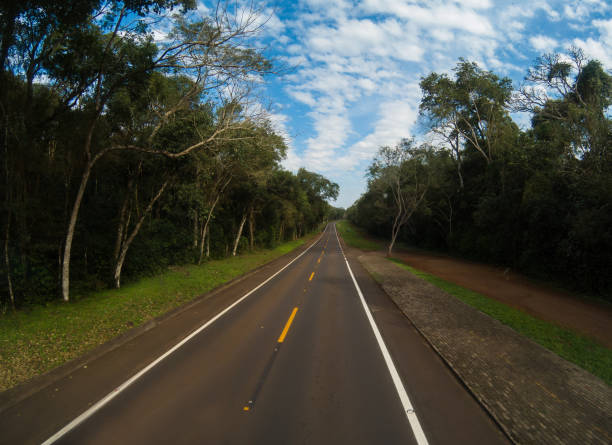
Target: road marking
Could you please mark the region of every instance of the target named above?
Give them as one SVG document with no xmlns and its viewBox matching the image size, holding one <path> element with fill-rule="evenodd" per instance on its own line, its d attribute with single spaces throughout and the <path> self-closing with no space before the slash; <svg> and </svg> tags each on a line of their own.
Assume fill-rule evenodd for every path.
<svg viewBox="0 0 612 445">
<path fill-rule="evenodd" d="M 127 380 L 72 421 L 41 444 L 44 445 L 49 445 L 54 443 L 80 424 L 90 417 L 107 404 L 118 395 L 166 358 L 177 350 L 228 312 L 252 294 L 258 290 L 282 272 L 322 240 L 322 234 L 319 239 L 274 274 L 244 295 L 236 301 L 194 331 L 147 366 Z"/>
<path fill-rule="evenodd" d="M 309 281 L 313 281 L 312 280 L 314 276 L 315 272 L 312 272 L 309 278 Z"/>
<path fill-rule="evenodd" d="M 321 257 L 319 257 L 317 261 L 317 264 L 319 264 L 321 260 Z"/>
<path fill-rule="evenodd" d="M 277 342 L 279 343 L 283 343 L 295 316 L 298 310 L 298 307 L 295 307 L 292 312 Z"/>
<path fill-rule="evenodd" d="M 383 339 L 366 302 L 362 292 L 351 269 L 340 243 L 335 225 L 334 226 L 337 240 L 348 270 L 361 301 L 363 307 L 380 349 L 388 369 L 390 373 L 397 392 L 406 414 L 416 440 L 418 445 L 427 445 L 428 443 L 415 411 L 409 398 Z"/>
</svg>

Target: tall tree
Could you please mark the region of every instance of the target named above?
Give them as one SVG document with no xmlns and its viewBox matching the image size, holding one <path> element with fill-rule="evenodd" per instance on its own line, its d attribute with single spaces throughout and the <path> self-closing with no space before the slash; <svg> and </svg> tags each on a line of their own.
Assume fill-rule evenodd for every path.
<svg viewBox="0 0 612 445">
<path fill-rule="evenodd" d="M 464 179 L 462 171 L 463 158 L 472 152 L 476 153 L 489 164 L 500 149 L 500 142 L 512 126 L 512 122 L 506 110 L 511 97 L 512 85 L 509 78 L 500 78 L 492 72 L 483 70 L 475 63 L 461 59 L 454 70 L 455 74 L 454 80 L 445 74 L 432 73 L 421 80 L 420 84 L 423 95 L 420 105 L 420 113 L 427 121 L 429 129 L 442 138 L 443 143 L 448 146 L 455 162 L 460 188 L 464 188 Z"/>
<path fill-rule="evenodd" d="M 422 202 L 429 186 L 428 172 L 425 167 L 428 153 L 424 147 L 416 147 L 413 140 L 406 139 L 394 147 L 381 147 L 368 172 L 369 180 L 369 186 L 374 189 L 386 199 L 385 195 L 390 194 L 393 205 L 393 220 L 390 240 L 387 251 L 387 256 L 391 255 L 393 247 L 402 228 L 409 220 Z"/>
<path fill-rule="evenodd" d="M 174 159 L 185 156 L 196 150 L 207 148 L 230 129 L 245 127 L 245 121 L 241 115 L 244 90 L 241 86 L 249 82 L 251 74 L 268 72 L 270 65 L 258 51 L 244 46 L 246 37 L 254 31 L 255 17 L 241 14 L 239 20 L 232 19 L 225 10 L 221 10 L 224 16 L 205 19 L 199 22 L 187 22 L 180 17 L 174 33 L 175 41 L 158 51 L 149 38 L 144 38 L 137 32 L 140 28 L 134 25 L 133 32 L 119 32 L 128 16 L 125 4 L 121 9 L 117 8 L 108 19 L 108 23 L 112 23 L 110 34 L 98 35 L 97 31 L 85 35 L 87 44 L 85 52 L 62 53 L 56 57 L 61 63 L 56 64 L 57 72 L 50 71 L 62 82 L 65 91 L 81 87 L 84 82 L 87 87 L 80 99 L 85 100 L 92 111 L 83 148 L 85 164 L 76 197 L 73 204 L 65 239 L 62 269 L 62 296 L 66 302 L 69 298 L 69 283 L 71 248 L 80 207 L 93 167 L 104 156 L 110 151 L 131 150 L 161 155 Z M 148 133 L 145 137 L 134 142 L 124 142 L 125 138 L 118 137 L 119 142 L 101 147 L 92 147 L 92 137 L 102 113 L 113 94 L 120 88 L 143 81 L 155 71 L 169 69 L 180 70 L 194 76 L 197 80 L 173 104 L 151 115 L 152 120 L 147 127 Z M 174 116 L 188 105 L 192 97 L 205 93 L 219 95 L 224 91 L 239 92 L 239 97 L 220 97 L 215 128 L 210 133 L 202 134 L 199 140 L 185 145 L 175 144 L 169 147 L 156 147 L 156 135 L 171 121 Z"/>
</svg>

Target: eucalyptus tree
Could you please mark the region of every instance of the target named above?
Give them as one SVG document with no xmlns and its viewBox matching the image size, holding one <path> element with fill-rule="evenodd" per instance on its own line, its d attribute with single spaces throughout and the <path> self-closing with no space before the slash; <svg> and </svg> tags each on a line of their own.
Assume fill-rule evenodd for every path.
<svg viewBox="0 0 612 445">
<path fill-rule="evenodd" d="M 269 123 L 264 123 L 257 128 L 250 139 L 246 139 L 232 144 L 236 149 L 237 161 L 233 167 L 234 177 L 232 194 L 233 196 L 232 203 L 240 216 L 240 220 L 233 243 L 232 256 L 236 255 L 238 247 L 246 221 L 249 220 L 249 245 L 252 250 L 254 246 L 255 215 L 259 210 L 264 201 L 265 187 L 274 170 L 279 167 L 279 162 L 285 157 L 286 147 L 283 138 L 274 133 Z"/>
<path fill-rule="evenodd" d="M 588 164 L 601 171 L 605 165 L 610 163 L 610 155 L 609 145 L 612 134 L 609 116 L 605 115 L 612 102 L 612 76 L 606 72 L 598 60 L 589 60 L 580 48 L 570 47 L 567 55 L 556 53 L 547 53 L 537 58 L 534 65 L 529 69 L 524 82 L 514 96 L 514 110 L 533 113 L 534 129 L 550 127 L 549 135 L 563 140 L 563 154 L 568 160 L 577 159 L 589 160 Z"/>
<path fill-rule="evenodd" d="M 75 36 L 76 40 L 52 57 L 49 72 L 60 90 L 69 96 L 76 96 L 76 102 L 90 114 L 82 150 L 85 159 L 80 183 L 74 200 L 65 238 L 62 268 L 62 294 L 65 301 L 69 299 L 69 281 L 71 248 L 80 207 L 93 167 L 103 156 L 112 151 L 136 151 L 164 156 L 171 159 L 181 158 L 195 151 L 208 148 L 230 130 L 251 127 L 251 123 L 245 119 L 243 101 L 253 74 L 264 74 L 272 67 L 259 51 L 248 46 L 248 38 L 258 27 L 255 15 L 237 11 L 237 19 L 226 9 L 216 9 L 219 15 L 192 22 L 187 21 L 184 17 L 177 18 L 171 41 L 159 47 L 152 40 L 151 36 L 143 35 L 140 23 L 131 23 L 126 4 L 112 8 L 105 18 L 106 31 L 94 25 Z M 146 127 L 147 131 L 135 140 L 128 140 L 120 129 L 108 145 L 96 146 L 92 144 L 93 135 L 110 99 L 120 88 L 134 87 L 145 82 L 154 72 L 183 72 L 195 80 L 181 96 L 159 108 L 152 107 Z M 187 107 L 195 96 L 211 102 L 218 108 L 213 128 L 188 144 L 176 143 L 162 147 L 155 144 L 158 133 L 170 123 L 176 115 Z M 84 47 L 74 47 L 81 41 L 85 42 Z"/>
<path fill-rule="evenodd" d="M 417 147 L 412 139 L 405 139 L 393 147 L 381 147 L 369 168 L 368 173 L 369 180 L 368 187 L 384 198 L 383 202 L 391 202 L 390 209 L 393 215 L 393 220 L 390 240 L 387 251 L 387 256 L 391 255 L 393 247 L 402 228 L 410 219 L 424 199 L 430 183 L 429 172 L 427 166 L 427 162 L 429 154 L 427 147 Z"/>
<path fill-rule="evenodd" d="M 422 79 L 420 85 L 423 95 L 420 105 L 420 113 L 427 121 L 430 130 L 442 138 L 443 142 L 448 146 L 455 162 L 460 188 L 464 187 L 464 179 L 462 171 L 463 158 L 472 152 L 476 153 L 489 164 L 496 156 L 496 152 L 500 150 L 500 143 L 509 131 L 513 129 L 512 122 L 508 114 L 508 107 L 512 91 L 512 84 L 510 78 L 500 78 L 492 72 L 483 70 L 475 63 L 461 59 L 454 69 L 454 80 L 445 74 L 432 73 Z"/>
</svg>

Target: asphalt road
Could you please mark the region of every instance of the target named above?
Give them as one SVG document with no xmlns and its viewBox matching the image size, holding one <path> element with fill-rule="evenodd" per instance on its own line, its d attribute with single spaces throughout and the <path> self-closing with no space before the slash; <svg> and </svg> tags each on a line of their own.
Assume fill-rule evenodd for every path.
<svg viewBox="0 0 612 445">
<path fill-rule="evenodd" d="M 39 443 L 53 436 L 54 443 L 69 444 L 146 443 L 203 444 L 362 444 L 428 443 L 508 443 L 502 433 L 411 325 L 355 260 L 348 260 L 389 353 L 391 366 L 386 361 L 352 277 L 332 223 L 319 239 L 294 262 L 139 376 L 117 392 L 116 388 L 186 336 L 179 331 L 203 325 L 274 272 L 267 269 L 186 311 L 168 323 L 100 358 L 94 363 L 0 414 L 0 443 Z M 85 411 L 86 418 L 64 427 Z M 108 393 L 107 402 L 96 405 Z M 393 369 L 399 374 L 394 383 Z"/>
</svg>

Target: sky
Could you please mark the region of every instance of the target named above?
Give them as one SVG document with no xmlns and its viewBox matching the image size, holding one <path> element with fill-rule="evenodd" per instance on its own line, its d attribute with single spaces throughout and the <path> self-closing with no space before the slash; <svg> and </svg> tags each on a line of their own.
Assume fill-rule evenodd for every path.
<svg viewBox="0 0 612 445">
<path fill-rule="evenodd" d="M 365 174 L 379 147 L 396 144 L 400 139 L 413 136 L 427 138 L 424 126 L 418 122 L 418 108 L 421 96 L 419 80 L 432 72 L 451 74 L 460 57 L 476 62 L 483 68 L 511 79 L 517 88 L 537 56 L 549 52 L 564 52 L 572 45 L 582 48 L 588 57 L 600 60 L 608 71 L 612 69 L 612 0 L 459 0 L 421 0 L 321 0 L 271 1 L 255 3 L 265 22 L 260 40 L 267 54 L 285 68 L 281 74 L 269 77 L 263 86 L 275 128 L 286 137 L 289 149 L 283 166 L 293 172 L 302 167 L 321 174 L 340 185 L 340 195 L 332 205 L 347 208 L 365 191 L 367 182 Z M 523 129 L 529 126 L 528 115 L 513 115 L 516 121 Z"/>
</svg>

